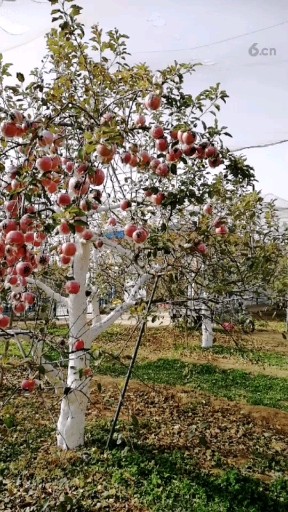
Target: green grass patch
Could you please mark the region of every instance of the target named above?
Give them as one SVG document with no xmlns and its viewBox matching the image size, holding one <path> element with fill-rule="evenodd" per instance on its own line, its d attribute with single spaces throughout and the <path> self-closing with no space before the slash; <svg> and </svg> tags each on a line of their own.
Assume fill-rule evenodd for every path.
<svg viewBox="0 0 288 512">
<path fill-rule="evenodd" d="M 20 358 L 22 357 L 21 353 L 17 344 L 13 338 L 12 337 L 9 341 L 8 348 L 6 345 L 6 340 L 2 339 L 0 341 L 0 357 L 6 355 L 8 359 L 9 358 Z M 22 344 L 25 354 L 29 354 L 31 350 L 31 343 L 27 341 L 22 341 Z"/>
<path fill-rule="evenodd" d="M 256 328 L 256 333 L 260 331 L 261 332 L 265 332 L 269 331 L 273 332 L 277 332 L 281 333 L 286 331 L 286 322 L 277 320 L 264 320 L 258 319 L 255 326 Z"/>
<path fill-rule="evenodd" d="M 250 404 L 266 406 L 288 411 L 288 379 L 269 376 L 261 374 L 254 375 L 245 371 L 237 370 L 226 370 L 210 364 L 196 364 L 188 363 L 175 359 L 157 359 L 159 360 L 136 364 L 134 374 L 134 378 L 157 384 L 164 384 L 173 386 L 178 385 L 187 385 L 194 388 L 211 394 L 215 396 L 222 397 L 232 400 L 237 400 L 244 401 Z M 107 361 L 102 363 L 98 371 L 103 374 L 108 374 L 116 377 L 125 375 L 127 371 L 126 367 L 116 361 L 110 362 Z"/>
<path fill-rule="evenodd" d="M 280 353 L 272 352 L 259 351 L 243 347 L 238 348 L 217 344 L 211 349 L 211 353 L 221 356 L 228 357 L 232 356 L 257 364 L 262 364 L 270 366 L 275 366 L 281 368 L 288 368 L 288 356 Z M 199 350 L 202 350 L 199 346 Z"/>
<path fill-rule="evenodd" d="M 48 326 L 47 332 L 49 335 L 57 337 L 66 338 L 69 336 L 69 327 L 66 325 L 55 325 L 57 326 L 49 327 Z"/>
</svg>

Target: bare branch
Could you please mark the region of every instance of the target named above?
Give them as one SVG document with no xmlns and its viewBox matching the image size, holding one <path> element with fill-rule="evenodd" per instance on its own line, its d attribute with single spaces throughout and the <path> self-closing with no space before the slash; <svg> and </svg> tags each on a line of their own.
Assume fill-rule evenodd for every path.
<svg viewBox="0 0 288 512">
<path fill-rule="evenodd" d="M 87 343 L 92 343 L 96 338 L 98 336 L 110 326 L 114 324 L 117 319 L 121 317 L 123 313 L 124 313 L 137 302 L 138 298 L 139 298 L 138 293 L 141 287 L 143 286 L 151 279 L 152 275 L 150 274 L 143 274 L 138 280 L 136 284 L 131 291 L 127 301 L 123 303 L 117 307 L 102 321 L 95 324 L 90 330 L 87 337 Z"/>
<path fill-rule="evenodd" d="M 47 296 L 59 303 L 67 307 L 68 305 L 68 300 L 60 294 L 56 292 L 50 287 L 38 279 L 28 278 L 27 280 L 29 284 L 32 284 L 39 288 L 46 293 Z"/>
</svg>

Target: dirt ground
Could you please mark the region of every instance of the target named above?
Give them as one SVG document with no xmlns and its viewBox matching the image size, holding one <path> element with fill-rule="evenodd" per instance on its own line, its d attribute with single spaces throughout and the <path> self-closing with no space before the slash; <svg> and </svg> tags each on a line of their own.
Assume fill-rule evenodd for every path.
<svg viewBox="0 0 288 512">
<path fill-rule="evenodd" d="M 215 399 L 205 393 L 197 392 L 181 387 L 172 388 L 167 386 L 150 386 L 132 381 L 129 386 L 121 416 L 121 420 L 125 422 L 124 435 L 126 442 L 132 445 L 138 440 L 150 447 L 166 450 L 170 448 L 182 450 L 201 461 L 201 466 L 212 471 L 225 467 L 245 469 L 266 480 L 274 477 L 275 465 L 281 467 L 288 477 L 288 444 L 287 440 L 288 428 L 288 413 L 268 408 L 241 404 L 223 399 Z M 101 418 L 112 419 L 117 403 L 123 380 L 101 376 L 93 386 L 89 411 L 89 419 Z M 131 422 L 136 417 L 139 423 L 136 428 L 131 428 Z M 101 393 L 97 388 L 96 383 L 101 382 Z"/>
</svg>

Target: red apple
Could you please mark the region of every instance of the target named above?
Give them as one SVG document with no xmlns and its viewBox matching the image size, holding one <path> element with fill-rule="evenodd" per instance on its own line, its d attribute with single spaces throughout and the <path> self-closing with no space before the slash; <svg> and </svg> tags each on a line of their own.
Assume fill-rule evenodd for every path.
<svg viewBox="0 0 288 512">
<path fill-rule="evenodd" d="M 204 206 L 203 208 L 203 212 L 206 216 L 207 215 L 211 216 L 213 213 L 213 208 L 211 204 L 208 204 Z"/>
<path fill-rule="evenodd" d="M 161 163 L 162 162 L 158 159 L 154 158 L 153 157 L 150 163 L 150 169 L 154 172 L 155 172 L 157 168 Z"/>
<path fill-rule="evenodd" d="M 152 200 L 152 202 L 156 205 L 161 205 L 165 198 L 166 197 L 164 193 L 163 192 L 159 192 L 155 195 L 151 196 Z"/>
<path fill-rule="evenodd" d="M 6 234 L 7 234 L 11 231 L 17 231 L 17 222 L 12 219 L 7 219 L 3 221 L 2 221 L 0 225 L 1 230 Z"/>
<path fill-rule="evenodd" d="M 167 150 L 168 148 L 168 142 L 166 138 L 161 138 L 157 140 L 156 141 L 155 146 L 156 144 L 156 149 L 161 152 L 163 152 Z"/>
<path fill-rule="evenodd" d="M 83 340 L 81 339 L 80 339 L 76 341 L 74 345 L 74 350 L 76 351 L 80 351 L 84 349 L 85 348 L 85 344 Z"/>
<path fill-rule="evenodd" d="M 60 256 L 60 262 L 64 265 L 68 265 L 70 264 L 72 260 L 71 257 L 63 255 L 62 253 Z"/>
<path fill-rule="evenodd" d="M 75 177 L 70 178 L 69 183 L 69 192 L 74 195 L 79 196 L 87 194 L 89 190 L 90 185 L 90 181 L 87 176 L 85 176 L 78 179 Z"/>
<path fill-rule="evenodd" d="M 14 230 L 16 231 L 9 231 L 5 238 L 5 242 L 6 244 L 17 245 L 23 245 L 24 243 L 24 234 L 20 231 Z"/>
<path fill-rule="evenodd" d="M 26 233 L 25 233 L 24 237 L 25 243 L 30 244 L 32 244 L 34 241 L 34 232 L 30 231 Z"/>
<path fill-rule="evenodd" d="M 129 165 L 134 168 L 135 166 L 136 168 L 139 163 L 139 159 L 137 155 L 132 154 L 129 162 Z"/>
<path fill-rule="evenodd" d="M 178 147 L 176 147 L 172 149 L 174 150 L 169 151 L 169 152 L 166 157 L 167 162 L 174 162 L 178 161 L 181 157 L 183 153 L 182 154 L 182 150 Z"/>
<path fill-rule="evenodd" d="M 212 145 L 209 145 L 205 150 L 205 157 L 208 158 L 213 158 L 217 157 L 218 153 L 217 148 Z"/>
<path fill-rule="evenodd" d="M 43 156 L 45 157 L 38 158 L 36 162 L 36 166 L 40 171 L 44 172 L 48 172 L 52 170 L 52 164 L 53 166 L 52 159 L 48 156 Z"/>
<path fill-rule="evenodd" d="M 105 176 L 106 178 L 104 171 L 100 168 L 98 168 L 94 170 L 93 174 L 89 175 L 90 183 L 95 186 L 101 186 L 105 181 Z"/>
<path fill-rule="evenodd" d="M 144 101 L 146 108 L 150 110 L 154 111 L 159 109 L 161 104 L 161 97 L 151 92 L 146 97 Z"/>
<path fill-rule="evenodd" d="M 211 168 L 215 168 L 223 164 L 223 160 L 218 156 L 219 157 L 213 158 L 208 159 L 208 164 Z"/>
<path fill-rule="evenodd" d="M 35 390 L 37 386 L 36 381 L 33 379 L 26 379 L 22 381 L 21 386 L 22 390 L 26 391 L 31 392 Z"/>
<path fill-rule="evenodd" d="M 226 218 L 222 217 L 219 217 L 215 219 L 213 223 L 213 226 L 216 228 L 220 227 L 222 225 L 227 223 Z"/>
<path fill-rule="evenodd" d="M 61 157 L 59 155 L 55 155 L 51 157 L 52 163 L 52 170 L 59 170 L 59 167 L 61 167 L 62 163 Z"/>
<path fill-rule="evenodd" d="M 144 243 L 146 240 L 148 236 L 148 234 L 146 230 L 142 228 L 139 228 L 135 230 L 132 236 L 133 241 L 136 243 Z"/>
<path fill-rule="evenodd" d="M 196 139 L 196 135 L 195 132 L 187 131 L 182 134 L 182 138 L 181 142 L 187 145 L 191 145 L 195 143 Z"/>
<path fill-rule="evenodd" d="M 150 164 L 152 158 L 146 150 L 144 150 L 139 153 L 140 162 L 143 166 L 144 165 Z"/>
<path fill-rule="evenodd" d="M 145 126 L 146 122 L 146 119 L 144 115 L 140 114 L 136 117 L 135 121 L 135 125 L 138 127 L 140 127 Z"/>
<path fill-rule="evenodd" d="M 66 235 L 70 234 L 71 231 L 69 225 L 64 221 L 62 221 L 59 227 L 59 232 L 64 235 Z"/>
<path fill-rule="evenodd" d="M 12 138 L 16 136 L 17 136 L 17 127 L 15 123 L 11 122 L 4 122 L 1 126 L 1 131 L 2 135 L 6 138 Z"/>
<path fill-rule="evenodd" d="M 193 146 L 187 145 L 182 145 L 182 150 L 184 155 L 190 157 L 194 156 L 196 152 L 196 147 L 192 145 Z"/>
<path fill-rule="evenodd" d="M 96 151 L 98 155 L 105 158 L 110 157 L 114 154 L 114 151 L 112 147 L 103 143 L 97 145 Z"/>
<path fill-rule="evenodd" d="M 13 200 L 6 201 L 4 204 L 4 208 L 7 213 L 9 213 L 9 216 L 13 218 L 17 217 L 19 213 L 19 203 L 17 200 L 13 199 Z"/>
<path fill-rule="evenodd" d="M 162 126 L 158 125 L 156 125 L 151 129 L 150 134 L 154 139 L 159 139 L 163 138 L 164 134 L 164 130 L 163 130 Z"/>
<path fill-rule="evenodd" d="M 27 262 L 18 262 L 16 266 L 16 270 L 17 274 L 23 277 L 27 277 L 32 273 L 33 269 L 31 263 Z"/>
<path fill-rule="evenodd" d="M 80 286 L 79 282 L 75 281 L 76 280 L 71 280 L 66 283 L 65 288 L 66 293 L 71 294 L 78 294 L 80 290 Z"/>
<path fill-rule="evenodd" d="M 27 305 L 24 304 L 24 302 L 18 302 L 12 306 L 13 312 L 18 316 L 19 316 L 25 312 L 27 308 Z"/>
<path fill-rule="evenodd" d="M 76 170 L 76 174 L 79 176 L 83 176 L 88 170 L 89 167 L 87 163 L 83 163 L 79 165 Z"/>
<path fill-rule="evenodd" d="M 25 213 L 21 218 L 19 222 L 20 228 L 23 232 L 29 231 L 33 230 L 34 224 L 34 218 L 31 214 Z"/>
<path fill-rule="evenodd" d="M 155 172 L 156 172 L 156 174 L 162 177 L 167 177 L 170 171 L 170 170 L 167 164 L 163 163 L 161 163 L 157 168 Z"/>
<path fill-rule="evenodd" d="M 117 219 L 115 217 L 111 217 L 108 221 L 108 225 L 111 226 L 116 226 L 117 224 Z"/>
<path fill-rule="evenodd" d="M 127 237 L 132 238 L 133 235 L 136 230 L 138 229 L 137 225 L 133 224 L 127 224 L 124 228 L 124 232 Z"/>
<path fill-rule="evenodd" d="M 73 172 L 75 166 L 74 162 L 70 161 L 67 161 L 65 164 L 66 171 L 70 174 Z"/>
<path fill-rule="evenodd" d="M 89 229 L 83 229 L 85 230 L 81 233 L 81 237 L 85 240 L 87 241 L 92 239 L 94 235 L 93 231 Z"/>
<path fill-rule="evenodd" d="M 175 141 L 176 140 L 178 140 L 178 131 L 176 130 L 172 130 L 171 129 L 170 134 L 171 139 Z"/>
<path fill-rule="evenodd" d="M 57 198 L 57 202 L 59 206 L 64 207 L 71 205 L 72 201 L 71 196 L 67 193 L 63 193 L 65 192 L 61 193 L 60 193 Z"/>
<path fill-rule="evenodd" d="M 36 300 L 36 296 L 33 293 L 29 292 L 25 292 L 22 294 L 22 298 L 23 302 L 29 304 L 27 305 L 32 305 L 34 304 Z"/>
<path fill-rule="evenodd" d="M 201 242 L 197 245 L 196 250 L 199 254 L 206 255 L 208 253 L 208 249 L 206 245 L 203 243 Z"/>
<path fill-rule="evenodd" d="M 227 226 L 226 225 L 222 225 L 218 227 L 215 230 L 215 234 L 220 236 L 224 236 L 228 234 L 229 232 L 229 230 Z"/>
<path fill-rule="evenodd" d="M 126 210 L 130 208 L 131 208 L 131 201 L 130 201 L 126 199 L 122 201 L 120 205 L 121 210 L 125 211 Z"/>
<path fill-rule="evenodd" d="M 235 325 L 229 322 L 225 322 L 222 324 L 222 328 L 227 332 L 231 332 L 235 329 Z"/>
<path fill-rule="evenodd" d="M 5 328 L 9 327 L 10 323 L 10 317 L 3 315 L 4 316 L 0 316 L 0 328 L 3 329 L 7 329 Z"/>
<path fill-rule="evenodd" d="M 76 244 L 73 242 L 67 242 L 63 244 L 61 248 L 62 254 L 66 256 L 72 257 L 76 254 L 77 248 Z"/>
<path fill-rule="evenodd" d="M 122 152 L 121 159 L 122 163 L 127 164 L 129 164 L 131 160 L 131 156 L 132 156 L 130 152 L 124 152 L 123 154 Z"/>
</svg>

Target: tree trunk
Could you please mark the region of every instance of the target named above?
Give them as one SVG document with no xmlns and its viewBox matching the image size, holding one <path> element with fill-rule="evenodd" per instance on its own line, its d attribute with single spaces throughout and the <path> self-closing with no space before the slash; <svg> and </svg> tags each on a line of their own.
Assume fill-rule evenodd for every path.
<svg viewBox="0 0 288 512">
<path fill-rule="evenodd" d="M 92 325 L 94 325 L 99 322 L 101 321 L 100 306 L 98 290 L 96 289 L 94 290 L 93 288 L 91 300 L 92 312 Z"/>
<path fill-rule="evenodd" d="M 213 345 L 213 327 L 211 315 L 211 312 L 207 304 L 207 298 L 205 294 L 203 298 L 202 309 L 202 348 L 211 348 Z"/>
<path fill-rule="evenodd" d="M 73 264 L 74 279 L 80 283 L 80 290 L 78 294 L 74 295 L 69 295 L 68 305 L 69 317 L 69 358 L 67 382 L 62 401 L 60 414 L 57 426 L 57 443 L 59 447 L 65 450 L 74 449 L 84 444 L 85 415 L 89 399 L 90 381 L 90 377 L 85 375 L 90 363 L 90 357 L 87 351 L 91 348 L 91 344 L 87 340 L 89 329 L 87 325 L 87 301 L 85 292 L 86 284 L 86 277 L 89 265 L 90 248 L 90 244 L 79 243 Z M 85 344 L 85 350 L 74 351 L 74 344 L 78 339 L 82 339 Z"/>
</svg>

